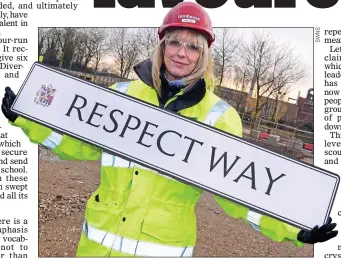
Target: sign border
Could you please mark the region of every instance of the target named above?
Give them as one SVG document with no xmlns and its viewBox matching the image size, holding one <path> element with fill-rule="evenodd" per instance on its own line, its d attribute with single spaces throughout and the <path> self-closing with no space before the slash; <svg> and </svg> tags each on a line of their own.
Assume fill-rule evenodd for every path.
<svg viewBox="0 0 341 258">
<path fill-rule="evenodd" d="M 223 136 L 228 137 L 250 146 L 288 160 L 302 166 L 307 167 L 324 174 L 335 177 L 337 181 L 332 192 L 332 197 L 328 206 L 327 213 L 325 217 L 324 223 L 326 223 L 330 215 L 332 207 L 334 203 L 340 181 L 340 176 L 337 174 L 311 164 L 293 159 L 256 145 L 245 140 L 244 139 L 224 131 L 198 121 L 195 121 L 189 118 L 180 115 L 176 113 L 159 107 L 123 93 L 105 87 L 71 75 L 54 68 L 47 65 L 44 65 L 38 62 L 34 62 L 22 85 L 17 94 L 18 98 L 33 70 L 37 66 L 52 71 L 97 88 L 122 97 L 154 109 L 158 110 L 167 114 L 208 129 Z M 80 140 L 84 141 L 89 144 L 99 147 L 100 146 L 107 152 L 126 159 L 129 159 L 146 167 L 171 177 L 186 184 L 190 184 L 194 186 L 202 189 L 211 193 L 232 201 L 236 203 L 254 210 L 259 213 L 282 221 L 296 227 L 303 229 L 311 230 L 312 228 L 296 222 L 262 208 L 228 195 L 221 192 L 178 175 L 174 175 L 173 172 L 145 162 L 129 155 L 113 149 L 81 136 L 45 122 L 31 116 L 20 111 L 12 109 L 18 99 L 16 98 L 11 108 L 13 112 L 37 123 L 55 130 L 61 134 L 65 134 Z"/>
</svg>

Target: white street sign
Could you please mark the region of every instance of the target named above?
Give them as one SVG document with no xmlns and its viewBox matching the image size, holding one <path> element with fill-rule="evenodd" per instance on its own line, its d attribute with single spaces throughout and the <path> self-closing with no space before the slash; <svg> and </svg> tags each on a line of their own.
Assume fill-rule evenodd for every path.
<svg viewBox="0 0 341 258">
<path fill-rule="evenodd" d="M 339 176 L 317 167 L 285 157 L 202 123 L 197 122 L 123 94 L 71 76 L 35 62 L 15 100 L 12 110 L 22 116 L 99 147 L 110 153 L 130 160 L 186 183 L 196 186 L 239 203 L 259 212 L 273 217 L 303 229 L 310 229 L 316 225 L 322 225 L 328 219 L 339 184 Z M 39 99 L 42 85 L 45 85 L 44 92 L 49 91 L 49 96 L 45 100 Z"/>
</svg>

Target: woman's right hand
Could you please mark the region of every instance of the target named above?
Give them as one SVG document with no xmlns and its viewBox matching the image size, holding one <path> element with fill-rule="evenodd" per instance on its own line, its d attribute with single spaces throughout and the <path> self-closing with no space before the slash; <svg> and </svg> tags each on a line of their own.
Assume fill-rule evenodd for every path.
<svg viewBox="0 0 341 258">
<path fill-rule="evenodd" d="M 10 87 L 6 87 L 4 97 L 2 101 L 2 105 L 1 108 L 4 115 L 9 121 L 13 122 L 17 119 L 18 115 L 17 115 L 13 112 L 10 109 L 16 97 L 16 96 Z"/>
</svg>

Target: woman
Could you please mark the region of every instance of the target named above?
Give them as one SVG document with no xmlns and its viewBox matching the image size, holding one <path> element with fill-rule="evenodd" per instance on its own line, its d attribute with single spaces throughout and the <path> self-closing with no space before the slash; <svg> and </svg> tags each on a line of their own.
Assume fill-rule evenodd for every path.
<svg viewBox="0 0 341 258">
<path fill-rule="evenodd" d="M 89 200 L 86 207 L 84 224 L 76 256 L 118 256 L 127 255 L 150 256 L 191 256 L 196 242 L 196 226 L 195 207 L 202 194 L 202 190 L 166 177 L 140 165 L 106 153 L 99 149 L 65 135 L 61 135 L 49 129 L 11 113 L 8 109 L 16 96 L 7 88 L 2 107 L 4 114 L 14 125 L 22 128 L 32 142 L 44 145 L 64 159 L 95 160 L 101 159 L 101 184 Z M 133 67 L 140 80 L 115 84 L 111 88 L 148 102 L 197 120 L 238 136 L 242 137 L 242 125 L 238 113 L 229 105 L 212 93 L 213 80 L 210 47 L 214 40 L 214 36 L 210 19 L 205 11 L 198 4 L 186 2 L 179 4 L 168 13 L 159 31 L 160 41 L 155 48 L 150 60 L 147 60 Z M 242 206 L 222 198 L 215 196 L 216 201 L 232 217 L 241 218 L 255 229 L 275 241 L 290 241 L 299 247 L 306 243 L 314 243 L 327 240 L 337 234 L 333 231 L 335 224 L 329 223 L 320 228 L 316 228 L 310 232 L 303 231 L 269 217 L 260 215 Z"/>
</svg>

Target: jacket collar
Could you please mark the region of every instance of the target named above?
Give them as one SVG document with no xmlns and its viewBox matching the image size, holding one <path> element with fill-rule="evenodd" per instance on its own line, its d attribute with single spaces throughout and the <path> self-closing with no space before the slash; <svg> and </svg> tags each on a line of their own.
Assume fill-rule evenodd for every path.
<svg viewBox="0 0 341 258">
<path fill-rule="evenodd" d="M 152 72 L 152 63 L 150 59 L 148 59 L 139 63 L 133 67 L 135 72 L 140 79 L 145 83 L 151 87 L 153 87 Z"/>
<path fill-rule="evenodd" d="M 166 108 L 173 111 L 177 112 L 185 108 L 193 106 L 197 104 L 202 100 L 205 95 L 206 91 L 206 84 L 203 78 L 196 83 L 192 89 L 185 93 L 181 95 L 174 101 L 169 104 Z M 142 81 L 146 84 L 153 88 L 152 71 L 152 63 L 150 58 L 139 63 L 133 67 L 135 72 L 140 79 Z M 164 83 L 163 81 L 162 79 L 162 83 Z"/>
</svg>

